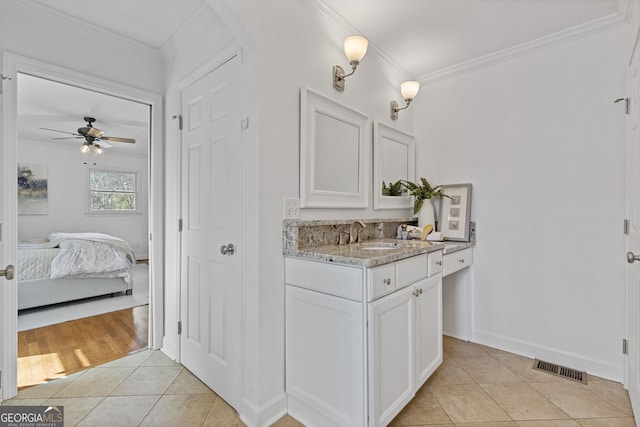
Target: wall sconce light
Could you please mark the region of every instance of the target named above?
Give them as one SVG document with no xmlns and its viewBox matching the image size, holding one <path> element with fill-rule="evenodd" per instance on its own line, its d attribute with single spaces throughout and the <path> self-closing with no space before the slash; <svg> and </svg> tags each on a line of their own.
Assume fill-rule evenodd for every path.
<svg viewBox="0 0 640 427">
<path fill-rule="evenodd" d="M 420 83 L 416 81 L 406 81 L 401 84 L 401 93 L 406 105 L 403 107 L 401 109 L 396 101 L 391 101 L 391 117 L 394 121 L 398 119 L 398 112 L 401 110 L 407 109 L 417 94 L 420 87 Z"/>
<path fill-rule="evenodd" d="M 340 92 L 344 91 L 345 78 L 354 74 L 356 69 L 360 62 L 366 54 L 368 46 L 368 41 L 366 38 L 359 36 L 350 36 L 344 40 L 344 48 L 345 54 L 352 68 L 352 72 L 346 75 L 343 68 L 337 65 L 333 66 L 333 87 Z"/>
</svg>

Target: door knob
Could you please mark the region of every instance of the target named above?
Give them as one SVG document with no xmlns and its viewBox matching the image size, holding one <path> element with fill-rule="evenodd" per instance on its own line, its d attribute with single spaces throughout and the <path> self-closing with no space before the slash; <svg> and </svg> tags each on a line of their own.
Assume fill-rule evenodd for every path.
<svg viewBox="0 0 640 427">
<path fill-rule="evenodd" d="M 640 261 L 640 255 L 636 255 L 632 252 L 627 252 L 626 256 L 627 260 L 628 263 L 632 263 L 635 261 Z"/>
<path fill-rule="evenodd" d="M 224 255 L 233 255 L 235 251 L 235 248 L 233 244 L 231 243 L 227 244 L 229 245 L 222 245 L 220 249 L 221 254 Z"/>
<path fill-rule="evenodd" d="M 7 265 L 5 269 L 4 270 L 0 270 L 0 277 L 2 277 L 4 276 L 6 280 L 12 280 L 14 277 L 14 266 L 12 265 Z"/>
</svg>

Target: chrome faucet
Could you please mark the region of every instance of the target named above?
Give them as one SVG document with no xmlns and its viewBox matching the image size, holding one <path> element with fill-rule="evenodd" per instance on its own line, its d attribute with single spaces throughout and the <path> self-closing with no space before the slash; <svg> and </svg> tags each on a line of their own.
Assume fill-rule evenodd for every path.
<svg viewBox="0 0 640 427">
<path fill-rule="evenodd" d="M 349 234 L 349 243 L 355 243 L 359 241 L 360 237 L 359 232 L 367 226 L 361 221 L 355 221 L 351 224 Z M 356 226 L 359 225 L 362 227 L 358 230 L 354 230 L 354 226 Z"/>
</svg>

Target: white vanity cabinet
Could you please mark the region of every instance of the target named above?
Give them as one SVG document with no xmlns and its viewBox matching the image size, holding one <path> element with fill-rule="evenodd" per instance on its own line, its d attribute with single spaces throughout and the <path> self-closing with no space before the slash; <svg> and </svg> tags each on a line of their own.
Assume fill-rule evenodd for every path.
<svg viewBox="0 0 640 427">
<path fill-rule="evenodd" d="M 286 385 L 290 414 L 308 426 L 386 426 L 414 396 L 416 391 L 442 362 L 442 251 L 435 251 L 372 268 L 322 262 L 297 258 L 285 258 L 286 300 Z"/>
</svg>

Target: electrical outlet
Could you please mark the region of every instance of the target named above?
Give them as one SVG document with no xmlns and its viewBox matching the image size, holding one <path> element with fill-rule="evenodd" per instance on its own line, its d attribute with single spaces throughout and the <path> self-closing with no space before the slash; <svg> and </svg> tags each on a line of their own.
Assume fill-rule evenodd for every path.
<svg viewBox="0 0 640 427">
<path fill-rule="evenodd" d="M 300 214 L 299 199 L 285 198 L 284 201 L 284 219 L 300 219 Z"/>
</svg>

